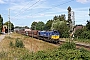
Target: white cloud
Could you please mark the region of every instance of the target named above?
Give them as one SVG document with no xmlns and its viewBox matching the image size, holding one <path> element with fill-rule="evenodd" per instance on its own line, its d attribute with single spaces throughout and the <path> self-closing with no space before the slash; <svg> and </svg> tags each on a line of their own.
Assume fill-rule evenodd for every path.
<svg viewBox="0 0 90 60">
<path fill-rule="evenodd" d="M 76 0 L 76 1 L 84 4 L 90 2 L 90 0 Z"/>
<path fill-rule="evenodd" d="M 6 3 L 2 0 L 0 0 L 0 4 Z"/>
</svg>

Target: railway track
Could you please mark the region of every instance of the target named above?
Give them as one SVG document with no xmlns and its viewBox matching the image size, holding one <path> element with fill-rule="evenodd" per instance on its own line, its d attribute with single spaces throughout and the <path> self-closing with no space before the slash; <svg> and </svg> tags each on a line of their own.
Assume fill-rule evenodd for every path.
<svg viewBox="0 0 90 60">
<path fill-rule="evenodd" d="M 78 49 L 83 47 L 88 50 L 90 51 L 90 44 L 83 43 L 75 41 L 74 42 L 76 45 L 77 50 Z M 61 45 L 67 41 L 64 40 L 60 40 L 59 44 L 56 45 Z"/>
<path fill-rule="evenodd" d="M 83 47 L 86 49 L 90 50 L 90 44 L 80 43 L 79 43 L 75 41 L 73 42 L 76 44 L 76 48 L 80 48 Z M 55 45 L 61 45 L 67 41 L 64 40 L 59 40 L 61 41 L 57 44 Z"/>
</svg>

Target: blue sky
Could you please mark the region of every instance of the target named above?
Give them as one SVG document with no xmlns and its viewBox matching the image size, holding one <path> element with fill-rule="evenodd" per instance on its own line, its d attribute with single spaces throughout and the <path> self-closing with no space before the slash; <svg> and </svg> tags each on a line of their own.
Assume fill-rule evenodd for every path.
<svg viewBox="0 0 90 60">
<path fill-rule="evenodd" d="M 71 6 L 72 10 L 73 12 L 74 10 L 75 16 L 75 24 L 80 24 L 85 25 L 87 20 L 90 20 L 90 16 L 88 15 L 89 13 L 90 4 L 90 0 L 0 0 L 0 14 L 2 15 L 4 22 L 8 21 L 9 19 L 8 20 L 9 8 L 10 10 L 10 21 L 16 26 L 29 26 L 30 28 L 31 23 L 35 21 L 43 21 L 45 24 L 49 19 L 53 19 L 54 16 L 57 15 L 65 14 L 66 15 L 66 19 L 67 19 L 67 15 L 68 11 L 67 10 L 68 6 Z"/>
</svg>

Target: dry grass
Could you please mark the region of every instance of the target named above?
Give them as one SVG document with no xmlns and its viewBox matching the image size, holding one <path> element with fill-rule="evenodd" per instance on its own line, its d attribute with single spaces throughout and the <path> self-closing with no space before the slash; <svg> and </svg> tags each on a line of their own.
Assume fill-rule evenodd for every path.
<svg viewBox="0 0 90 60">
<path fill-rule="evenodd" d="M 3 51 L 7 50 L 5 51 L 9 50 L 9 44 L 10 40 L 9 39 L 5 37 L 5 39 L 0 42 L 0 51 L 5 50 Z"/>
<path fill-rule="evenodd" d="M 17 59 L 25 54 L 31 53 L 32 51 L 35 52 L 43 50 L 47 51 L 47 50 L 51 49 L 51 50 L 56 48 L 59 46 L 46 42 L 44 42 L 44 41 L 33 38 L 26 36 L 21 35 L 16 33 L 12 33 L 10 36 L 6 35 L 4 39 L 0 42 L 0 60 L 19 60 Z M 18 38 L 23 41 L 24 45 L 24 48 L 10 47 L 9 45 L 11 40 L 14 44 L 16 42 L 14 41 Z"/>
<path fill-rule="evenodd" d="M 57 47 L 57 46 L 37 39 L 31 38 L 30 39 L 28 38 L 26 40 L 24 40 L 25 47 L 31 51 L 36 52 L 36 51 L 40 51 L 41 50 L 53 49 Z M 30 40 L 31 39 L 31 40 Z"/>
<path fill-rule="evenodd" d="M 14 44 L 15 43 L 15 39 L 18 38 L 23 41 L 24 44 L 26 49 L 28 49 L 31 53 L 31 51 L 36 52 L 41 50 L 45 50 L 57 48 L 58 46 L 55 45 L 47 42 L 44 42 L 44 41 L 33 38 L 26 36 L 21 35 L 16 33 L 12 33 L 9 38 L 8 36 L 4 37 L 6 38 L 0 42 L 0 51 L 4 50 L 5 51 L 9 51 L 11 49 L 9 45 L 9 44 L 11 40 Z"/>
<path fill-rule="evenodd" d="M 33 38 L 27 36 L 19 35 L 20 34 L 14 34 L 13 37 L 15 37 L 15 35 L 17 36 L 18 35 L 18 39 L 19 37 L 22 41 L 23 40 L 25 47 L 26 48 L 30 51 L 37 52 L 35 51 L 45 50 L 57 48 L 58 46 L 55 45 L 44 41 Z"/>
</svg>

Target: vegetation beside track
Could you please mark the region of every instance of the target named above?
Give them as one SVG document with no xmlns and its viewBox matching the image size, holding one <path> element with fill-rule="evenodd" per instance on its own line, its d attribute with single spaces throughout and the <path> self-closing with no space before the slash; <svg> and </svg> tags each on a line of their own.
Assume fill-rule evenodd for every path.
<svg viewBox="0 0 90 60">
<path fill-rule="evenodd" d="M 77 49 L 75 48 L 75 44 L 73 43 L 67 43 L 69 42 L 66 43 L 62 45 L 58 48 L 53 50 L 45 51 L 39 51 L 35 53 L 24 55 L 19 59 L 26 60 L 89 60 L 90 58 L 90 51 L 88 51 L 82 48 L 81 49 Z"/>
<path fill-rule="evenodd" d="M 75 48 L 75 44 L 73 43 L 69 43 L 67 42 L 60 46 L 60 47 L 50 43 L 42 41 L 37 39 L 31 38 L 27 36 L 20 35 L 20 34 L 12 33 L 10 36 L 6 36 L 5 39 L 0 42 L 0 59 L 3 60 L 14 60 L 12 59 L 19 60 L 81 60 L 79 59 L 84 60 L 89 60 L 90 58 L 90 51 L 85 50 L 84 48 L 78 49 Z M 18 38 L 19 42 L 19 45 L 23 46 L 23 45 L 21 45 L 20 41 L 22 41 L 24 45 L 24 46 L 25 47 L 17 47 L 18 43 L 16 46 L 15 44 Z"/>
<path fill-rule="evenodd" d="M 8 36 L 7 34 L 5 38 L 3 38 L 5 39 L 1 41 L 0 44 L 0 60 L 11 60 L 16 59 L 17 60 L 21 57 L 25 55 L 30 54 L 33 52 L 34 53 L 38 51 L 42 51 L 51 50 L 58 48 L 58 46 L 47 42 L 42 41 L 37 39 L 22 35 L 15 33 L 13 33 L 11 34 Z"/>
<path fill-rule="evenodd" d="M 81 42 L 82 43 L 86 43 L 90 44 L 90 39 L 82 39 L 74 38 L 73 41 Z M 69 41 L 69 38 L 60 38 L 60 40 Z"/>
<path fill-rule="evenodd" d="M 74 41 L 82 42 L 85 43 L 89 43 L 90 45 L 90 39 L 76 39 L 78 38 L 74 39 Z"/>
</svg>

